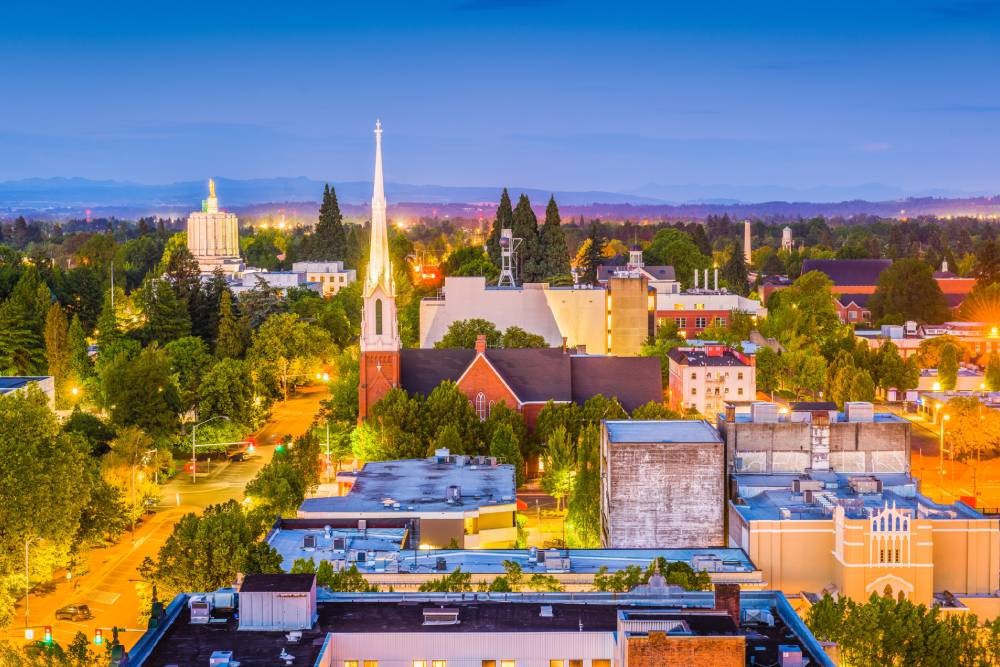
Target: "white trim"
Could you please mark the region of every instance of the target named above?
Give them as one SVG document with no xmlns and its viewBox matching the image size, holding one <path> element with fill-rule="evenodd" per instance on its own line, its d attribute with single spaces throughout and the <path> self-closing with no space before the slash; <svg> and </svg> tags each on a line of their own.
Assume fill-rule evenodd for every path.
<svg viewBox="0 0 1000 667">
<path fill-rule="evenodd" d="M 455 382 L 456 386 L 460 385 L 462 381 L 476 361 L 481 357 L 518 403 L 518 407 L 522 407 L 524 403 L 520 399 L 516 392 L 511 388 L 502 375 L 488 359 L 485 354 L 477 352 L 476 355 L 459 378 Z"/>
<path fill-rule="evenodd" d="M 832 528 L 800 529 L 791 528 L 787 529 L 773 529 L 765 528 L 767 529 L 753 528 L 751 525 L 750 532 L 751 534 L 756 533 L 822 533 L 832 533 L 836 532 Z"/>
</svg>

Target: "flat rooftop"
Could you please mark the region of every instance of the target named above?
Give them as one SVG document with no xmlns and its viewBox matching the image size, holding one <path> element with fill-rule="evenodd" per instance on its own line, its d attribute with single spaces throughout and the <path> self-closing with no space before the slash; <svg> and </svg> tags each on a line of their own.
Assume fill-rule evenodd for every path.
<svg viewBox="0 0 1000 667">
<path fill-rule="evenodd" d="M 40 382 L 52 376 L 0 376 L 0 393 L 6 393 L 20 389 L 34 382 Z"/>
<path fill-rule="evenodd" d="M 618 443 L 698 443 L 721 442 L 721 438 L 717 430 L 703 420 L 609 420 L 604 422 L 610 441 Z"/>
<path fill-rule="evenodd" d="M 981 519 L 986 517 L 961 502 L 943 506 L 916 492 L 916 481 L 904 474 L 850 474 L 814 472 L 808 475 L 784 474 L 761 475 L 753 474 L 733 475 L 738 488 L 739 503 L 734 503 L 735 508 L 745 520 L 818 520 L 831 519 L 834 507 L 842 506 L 848 518 L 857 519 L 866 518 L 888 506 L 910 511 L 913 517 L 941 520 L 952 519 Z M 813 502 L 806 502 L 804 492 L 793 492 L 792 485 L 795 479 L 817 481 L 823 483 L 823 488 L 813 492 Z M 859 493 L 851 487 L 850 479 L 876 479 L 882 482 L 882 492 Z"/>
<path fill-rule="evenodd" d="M 314 665 L 329 634 L 382 633 L 409 633 L 436 634 L 516 632 L 617 632 L 620 612 L 626 621 L 682 620 L 695 636 L 732 636 L 738 632 L 732 618 L 714 610 L 712 593 L 698 593 L 631 600 L 604 594 L 582 594 L 573 602 L 560 595 L 506 595 L 503 601 L 492 599 L 486 594 L 445 595 L 423 594 L 342 594 L 317 606 L 319 621 L 313 630 L 303 632 L 300 644 L 289 645 L 281 632 L 237 631 L 234 619 L 225 623 L 192 625 L 186 606 L 167 630 L 144 664 L 155 667 L 174 665 L 181 667 L 206 666 L 213 651 L 230 650 L 243 667 L 259 667 L 275 665 L 282 648 L 295 657 L 294 665 Z M 740 607 L 771 611 L 774 623 L 741 623 L 739 633 L 746 638 L 748 655 L 754 655 L 761 664 L 777 664 L 779 645 L 797 645 L 811 664 L 832 665 L 781 594 L 770 592 L 742 593 Z M 458 611 L 458 625 L 424 625 L 424 610 L 444 607 Z M 541 606 L 552 606 L 552 616 L 541 616 Z"/>
<path fill-rule="evenodd" d="M 332 538 L 327 538 L 323 529 L 292 528 L 275 530 L 267 541 L 283 557 L 283 568 L 288 571 L 296 559 L 331 560 L 344 559 L 348 550 L 375 551 L 375 559 L 357 564 L 360 570 L 371 573 L 385 572 L 388 559 L 394 560 L 400 573 L 424 574 L 437 572 L 437 558 L 444 558 L 449 572 L 461 567 L 462 571 L 477 574 L 504 574 L 503 561 L 517 562 L 527 574 L 547 571 L 529 549 L 461 549 L 415 550 L 400 548 L 406 532 L 402 529 L 369 529 L 365 538 L 360 531 L 332 530 Z M 669 562 L 684 562 L 694 567 L 696 562 L 711 561 L 716 572 L 753 575 L 759 572 L 744 551 L 738 548 L 685 549 L 665 548 L 661 549 L 585 549 L 537 550 L 546 556 L 554 551 L 561 557 L 568 556 L 570 561 L 569 573 L 594 574 L 603 566 L 614 572 L 635 565 L 646 568 L 656 558 L 663 557 Z M 344 537 L 346 549 L 334 549 L 334 537 Z M 314 536 L 316 547 L 307 549 L 303 546 L 307 535 Z"/>
<path fill-rule="evenodd" d="M 890 412 L 875 412 L 872 416 L 872 422 L 877 423 L 897 423 L 904 424 L 908 423 L 906 419 Z M 779 414 L 777 423 L 784 424 L 802 424 L 807 422 L 794 420 L 789 412 L 784 414 Z M 736 413 L 735 420 L 736 423 L 753 423 L 753 419 L 751 413 Z M 860 421 L 850 422 L 847 417 L 846 413 L 839 411 L 835 415 L 835 423 L 867 423 Z M 719 413 L 719 417 L 724 420 L 725 416 L 723 413 Z"/>
<path fill-rule="evenodd" d="M 346 496 L 307 498 L 299 508 L 300 516 L 317 514 L 350 515 L 397 513 L 410 515 L 426 512 L 463 512 L 487 506 L 514 504 L 516 494 L 514 468 L 509 464 L 488 465 L 471 464 L 469 457 L 449 456 L 367 463 L 357 474 L 353 486 Z M 459 487 L 460 497 L 452 502 L 447 499 L 448 487 Z"/>
</svg>

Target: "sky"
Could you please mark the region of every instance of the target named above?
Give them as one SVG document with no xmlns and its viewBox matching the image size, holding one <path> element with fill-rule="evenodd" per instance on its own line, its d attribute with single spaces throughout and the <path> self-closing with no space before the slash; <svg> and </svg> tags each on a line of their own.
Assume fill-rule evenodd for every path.
<svg viewBox="0 0 1000 667">
<path fill-rule="evenodd" d="M 3 0 L 0 14 L 0 180 L 67 175 L 155 184 L 220 176 L 235 178 L 302 176 L 333 181 L 370 179 L 374 120 L 382 118 L 387 180 L 413 184 L 513 186 L 651 194 L 692 184 L 725 192 L 762 186 L 802 189 L 879 183 L 913 194 L 935 191 L 1000 194 L 1000 0 L 790 2 L 590 2 L 586 0 L 477 0 L 345 2 L 188 2 L 60 2 Z"/>
</svg>

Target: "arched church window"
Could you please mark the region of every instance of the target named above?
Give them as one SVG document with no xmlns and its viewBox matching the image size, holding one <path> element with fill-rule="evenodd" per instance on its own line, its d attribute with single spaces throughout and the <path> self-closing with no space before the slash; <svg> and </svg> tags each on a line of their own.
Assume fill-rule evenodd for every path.
<svg viewBox="0 0 1000 667">
<path fill-rule="evenodd" d="M 375 335 L 381 336 L 383 331 L 383 318 L 382 299 L 376 299 L 374 309 L 375 307 Z"/>
<path fill-rule="evenodd" d="M 475 408 L 477 415 L 482 422 L 488 417 L 487 408 L 487 400 L 483 392 L 479 392 L 475 398 Z"/>
</svg>

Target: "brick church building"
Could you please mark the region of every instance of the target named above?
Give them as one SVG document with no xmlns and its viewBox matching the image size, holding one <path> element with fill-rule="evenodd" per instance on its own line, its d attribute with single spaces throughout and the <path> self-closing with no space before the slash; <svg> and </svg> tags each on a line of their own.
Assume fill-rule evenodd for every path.
<svg viewBox="0 0 1000 667">
<path fill-rule="evenodd" d="M 586 355 L 559 348 L 523 349 L 487 349 L 484 336 L 479 338 L 475 349 L 402 349 L 398 328 L 395 290 L 389 253 L 381 148 L 381 125 L 376 123 L 376 150 L 372 213 L 370 256 L 364 279 L 360 351 L 359 420 L 366 419 L 373 405 L 392 388 L 400 387 L 412 394 L 428 394 L 444 380 L 454 381 L 470 401 L 481 419 L 486 419 L 495 405 L 502 403 L 523 413 L 529 428 L 533 428 L 538 414 L 548 401 L 581 403 L 598 394 L 616 398 L 628 412 L 650 401 L 663 402 L 663 392 L 660 362 L 658 358 Z"/>
</svg>

